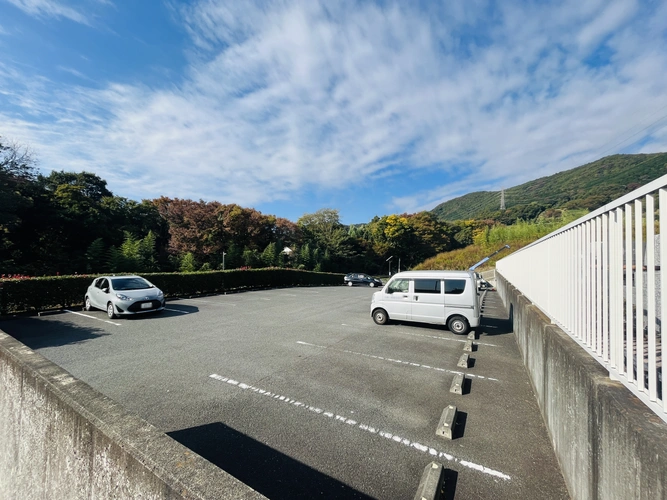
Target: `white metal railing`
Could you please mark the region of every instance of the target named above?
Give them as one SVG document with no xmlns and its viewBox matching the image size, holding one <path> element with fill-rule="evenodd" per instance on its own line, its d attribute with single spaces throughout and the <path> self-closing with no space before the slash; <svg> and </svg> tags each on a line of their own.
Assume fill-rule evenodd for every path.
<svg viewBox="0 0 667 500">
<path fill-rule="evenodd" d="M 660 267 L 660 263 L 667 263 L 667 175 L 660 178 L 517 251 L 497 262 L 497 270 L 607 369 L 611 377 L 620 381 L 659 416 L 667 422 L 667 401 L 663 369 L 661 319 L 667 317 L 667 294 L 663 289 L 667 279 L 667 266 Z M 658 217 L 658 230 L 656 235 L 656 195 L 659 208 L 665 208 L 664 216 Z"/>
</svg>

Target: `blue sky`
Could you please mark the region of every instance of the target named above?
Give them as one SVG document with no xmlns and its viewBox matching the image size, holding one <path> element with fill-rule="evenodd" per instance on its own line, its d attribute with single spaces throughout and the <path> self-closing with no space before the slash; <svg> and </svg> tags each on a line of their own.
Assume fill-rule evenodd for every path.
<svg viewBox="0 0 667 500">
<path fill-rule="evenodd" d="M 164 196 L 234 203 L 293 220 L 322 208 L 337 208 L 344 223 L 366 222 L 376 215 L 427 210 L 449 199 L 477 190 L 495 191 L 593 161 L 608 154 L 667 151 L 667 2 L 660 0 L 462 1 L 304 1 L 48 0 L 0 0 L 0 136 L 31 146 L 42 170 L 90 171 L 105 179 L 114 194 L 137 200 Z"/>
</svg>

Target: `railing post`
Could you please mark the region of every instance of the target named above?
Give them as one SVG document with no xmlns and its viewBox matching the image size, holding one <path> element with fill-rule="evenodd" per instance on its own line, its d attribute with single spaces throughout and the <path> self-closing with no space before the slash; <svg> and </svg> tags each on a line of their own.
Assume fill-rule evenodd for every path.
<svg viewBox="0 0 667 500">
<path fill-rule="evenodd" d="M 647 302 L 646 306 L 647 312 L 648 360 L 648 385 L 649 397 L 651 401 L 657 401 L 657 375 L 656 352 L 657 345 L 656 340 L 656 316 L 655 303 L 656 299 L 655 288 L 655 232 L 654 217 L 655 211 L 653 195 L 646 195 L 646 250 L 647 282 L 646 286 L 647 292 Z"/>
<path fill-rule="evenodd" d="M 624 351 L 626 363 L 625 372 L 629 381 L 635 381 L 633 366 L 633 357 L 634 335 L 633 327 L 634 323 L 633 316 L 633 280 L 632 265 L 633 261 L 632 218 L 632 204 L 625 204 L 625 257 L 624 261 L 625 269 L 625 288 L 624 286 L 626 312 L 625 313 L 625 346 Z"/>
<path fill-rule="evenodd" d="M 637 386 L 640 391 L 645 391 L 644 364 L 643 358 L 644 356 L 644 335 L 643 308 L 644 310 L 643 291 L 644 284 L 643 275 L 643 207 L 640 200 L 635 200 L 635 285 L 634 289 L 635 293 L 636 308 L 635 312 L 636 352 L 635 358 L 636 362 Z"/>
</svg>

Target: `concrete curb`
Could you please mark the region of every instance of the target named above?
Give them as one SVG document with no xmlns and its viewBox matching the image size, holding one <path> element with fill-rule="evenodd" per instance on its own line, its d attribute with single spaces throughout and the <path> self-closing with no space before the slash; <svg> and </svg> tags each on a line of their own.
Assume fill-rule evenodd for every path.
<svg viewBox="0 0 667 500">
<path fill-rule="evenodd" d="M 458 367 L 464 368 L 468 368 L 469 366 L 469 354 L 465 353 L 463 354 L 462 354 L 457 364 Z"/>
<path fill-rule="evenodd" d="M 414 500 L 436 500 L 442 498 L 443 494 L 444 480 L 444 469 L 443 465 L 435 462 L 431 462 L 425 468 L 420 481 L 419 486 L 415 495 Z"/>
<path fill-rule="evenodd" d="M 456 419 L 457 412 L 457 408 L 453 405 L 449 405 L 444 409 L 442 414 L 437 428 L 436 429 L 436 435 L 444 438 L 452 440 L 453 438 L 453 431 Z"/>
<path fill-rule="evenodd" d="M 465 378 L 465 377 L 463 373 L 458 373 L 453 378 L 450 390 L 451 393 L 460 394 L 464 393 L 463 392 L 463 386 Z"/>
<path fill-rule="evenodd" d="M 465 344 L 463 350 L 466 352 L 473 352 L 473 342 L 472 340 L 468 340 Z"/>
</svg>

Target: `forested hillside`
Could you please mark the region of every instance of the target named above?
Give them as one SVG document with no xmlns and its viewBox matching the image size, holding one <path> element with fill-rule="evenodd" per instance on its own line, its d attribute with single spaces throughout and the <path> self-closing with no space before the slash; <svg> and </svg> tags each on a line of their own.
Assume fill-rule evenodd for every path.
<svg viewBox="0 0 667 500">
<path fill-rule="evenodd" d="M 532 181 L 505 190 L 505 211 L 500 211 L 501 192 L 473 192 L 438 205 L 431 211 L 441 220 L 449 221 L 465 219 L 493 219 L 507 224 L 519 220 L 530 220 L 546 210 L 554 208 L 593 210 L 667 173 L 667 153 L 655 154 L 613 155 L 576 168 Z"/>
<path fill-rule="evenodd" d="M 35 160 L 26 149 L 3 141 L 0 136 L 0 277 L 23 275 L 33 276 L 81 273 L 176 271 L 269 267 L 273 266 L 322 271 L 340 272 L 361 271 L 377 273 L 387 270 L 385 261 L 393 255 L 406 268 L 438 253 L 465 246 L 470 242 L 476 222 L 446 223 L 438 220 L 429 212 L 378 217 L 367 223 L 348 227 L 341 223 L 338 210 L 326 208 L 304 215 L 294 222 L 239 205 L 163 197 L 139 202 L 114 195 L 108 188 L 105 180 L 92 173 L 52 172 L 48 175 L 38 175 Z"/>
<path fill-rule="evenodd" d="M 487 236 L 503 234 L 501 228 L 524 223 L 538 223 L 540 234 L 551 224 L 558 226 L 568 217 L 593 209 L 665 173 L 667 169 L 667 154 L 612 156 L 573 170 L 540 179 L 505 191 L 507 210 L 497 211 L 498 193 L 473 193 L 446 203 L 432 211 L 375 217 L 367 223 L 348 226 L 341 224 L 338 209 L 326 208 L 302 216 L 295 222 L 234 204 L 163 197 L 139 202 L 114 195 L 108 188 L 106 181 L 95 174 L 53 171 L 48 175 L 38 175 L 35 158 L 25 149 L 0 138 L 0 278 L 10 275 L 43 275 L 114 272 L 189 271 L 277 266 L 320 271 L 386 273 L 391 262 L 394 271 L 400 259 L 402 269 L 412 268 L 432 257 L 476 244 L 483 253 L 498 242 Z M 430 265 L 465 268 L 475 263 L 477 253 L 461 251 L 456 261 L 436 259 Z"/>
</svg>

